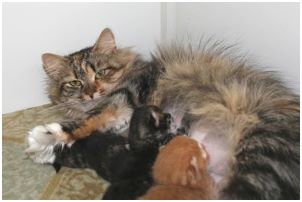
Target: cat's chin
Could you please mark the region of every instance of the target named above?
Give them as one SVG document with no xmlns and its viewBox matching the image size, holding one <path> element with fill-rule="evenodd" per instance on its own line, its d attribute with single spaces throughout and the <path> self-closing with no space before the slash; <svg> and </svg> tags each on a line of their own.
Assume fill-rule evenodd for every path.
<svg viewBox="0 0 302 202">
<path fill-rule="evenodd" d="M 54 149 L 56 146 L 60 146 L 63 148 L 65 144 L 63 140 L 59 138 L 59 134 L 63 133 L 62 127 L 60 124 L 56 123 L 52 123 L 45 125 L 37 126 L 30 131 L 28 133 L 26 141 L 27 141 L 28 147 L 25 151 L 25 152 L 35 163 L 39 163 L 43 164 L 48 163 L 53 163 L 55 159 Z M 71 143 L 67 146 L 71 146 L 72 143 Z"/>
</svg>

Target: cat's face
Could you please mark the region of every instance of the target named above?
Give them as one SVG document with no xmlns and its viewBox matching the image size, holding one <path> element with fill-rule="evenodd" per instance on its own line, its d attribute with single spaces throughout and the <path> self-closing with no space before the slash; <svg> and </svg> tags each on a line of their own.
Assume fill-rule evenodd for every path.
<svg viewBox="0 0 302 202">
<path fill-rule="evenodd" d="M 68 102 L 74 100 L 78 101 L 91 100 L 110 93 L 119 83 L 123 77 L 123 76 L 131 67 L 135 59 L 136 55 L 128 49 L 117 49 L 116 46 L 114 36 L 110 29 L 103 30 L 94 46 L 79 51 L 67 56 L 61 56 L 48 53 L 42 55 L 43 67 L 49 78 L 48 87 L 49 96 L 54 103 Z"/>
</svg>

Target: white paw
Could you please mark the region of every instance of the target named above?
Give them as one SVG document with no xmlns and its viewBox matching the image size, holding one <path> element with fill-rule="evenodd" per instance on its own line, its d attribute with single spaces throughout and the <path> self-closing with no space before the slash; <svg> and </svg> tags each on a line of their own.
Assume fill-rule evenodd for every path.
<svg viewBox="0 0 302 202">
<path fill-rule="evenodd" d="M 121 133 L 125 131 L 129 126 L 129 120 L 121 119 L 117 121 L 116 121 L 114 126 L 113 126 L 111 130 L 116 133 Z"/>
<path fill-rule="evenodd" d="M 64 133 L 60 124 L 56 123 L 52 123 L 44 126 L 37 126 L 30 131 L 28 133 L 27 139 L 28 147 L 25 151 L 25 152 L 34 162 L 39 163 L 53 163 L 55 159 L 55 154 L 53 153 L 54 149 L 55 146 L 59 145 L 64 146 L 64 142 L 58 138 L 60 134 L 64 134 Z"/>
</svg>

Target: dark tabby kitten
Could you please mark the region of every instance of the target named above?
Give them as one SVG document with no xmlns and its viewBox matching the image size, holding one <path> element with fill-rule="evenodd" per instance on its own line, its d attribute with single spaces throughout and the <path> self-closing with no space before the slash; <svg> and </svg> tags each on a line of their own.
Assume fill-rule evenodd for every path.
<svg viewBox="0 0 302 202">
<path fill-rule="evenodd" d="M 30 145 L 37 145 L 32 151 L 37 157 L 35 162 L 47 162 L 48 152 L 37 143 L 37 139 L 44 137 L 44 133 L 52 133 L 51 138 L 42 139 L 49 144 L 49 148 L 55 144 L 71 144 L 74 140 L 88 136 L 93 131 L 97 129 L 102 131 L 113 130 L 120 132 L 126 129 L 133 110 L 133 104 L 151 103 L 172 114 L 178 126 L 185 124 L 189 129 L 189 135 L 193 138 L 204 144 L 210 157 L 208 171 L 216 181 L 218 196 L 223 199 L 300 199 L 300 123 L 300 106 L 299 97 L 289 90 L 273 73 L 260 71 L 242 60 L 234 59 L 227 55 L 227 48 L 221 47 L 215 43 L 208 42 L 194 51 L 193 46 L 183 47 L 175 46 L 165 47 L 159 47 L 151 62 L 144 62 L 135 54 L 128 50 L 130 56 L 118 64 L 125 69 L 115 81 L 113 86 L 107 88 L 105 84 L 101 87 L 108 89 L 104 95 L 89 102 L 80 103 L 73 105 L 68 102 L 65 106 L 70 108 L 83 120 L 74 124 L 61 124 L 57 123 L 44 126 L 37 126 L 29 137 Z M 87 59 L 82 56 L 77 68 L 87 69 L 85 65 L 90 65 L 94 73 L 88 78 L 96 77 L 99 71 L 108 76 L 114 73 L 105 73 L 112 69 L 110 59 L 121 55 L 121 50 L 115 47 L 113 34 L 107 29 L 103 33 L 94 47 L 89 49 L 84 49 Z M 63 67 L 57 63 L 49 62 L 54 65 L 52 69 L 71 70 L 74 64 L 68 64 Z M 62 93 L 57 95 L 59 101 L 64 102 Z M 56 92 L 62 92 L 65 88 L 59 85 Z M 86 88 L 83 84 L 81 93 Z M 98 83 L 95 79 L 94 86 Z"/>
<path fill-rule="evenodd" d="M 104 194 L 103 199 L 110 200 L 126 199 L 131 200 L 135 199 L 144 194 L 152 185 L 153 181 L 151 169 L 159 150 L 160 146 L 167 144 L 171 139 L 177 135 L 184 134 L 181 132 L 176 133 L 171 123 L 172 119 L 170 114 L 164 113 L 157 107 L 147 108 L 143 107 L 134 111 L 129 130 L 129 139 L 130 151 L 119 154 L 111 168 L 114 172 L 112 179 L 111 184 Z"/>
<path fill-rule="evenodd" d="M 131 119 L 128 138 L 123 137 L 111 132 L 101 133 L 97 131 L 93 132 L 89 137 L 76 141 L 71 147 L 65 146 L 63 149 L 61 145 L 55 146 L 54 151 L 53 164 L 57 171 L 63 166 L 78 168 L 89 168 L 93 169 L 102 177 L 111 183 L 104 196 L 104 199 L 135 199 L 145 193 L 152 184 L 151 168 L 156 157 L 160 146 L 164 145 L 170 140 L 177 135 L 173 127 L 171 115 L 163 112 L 158 108 L 154 106 L 143 106 L 135 109 Z"/>
</svg>

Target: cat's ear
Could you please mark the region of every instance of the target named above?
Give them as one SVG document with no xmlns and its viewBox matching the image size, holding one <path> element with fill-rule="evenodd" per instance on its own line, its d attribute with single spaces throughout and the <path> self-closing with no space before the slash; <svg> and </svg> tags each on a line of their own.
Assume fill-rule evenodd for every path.
<svg viewBox="0 0 302 202">
<path fill-rule="evenodd" d="M 187 179 L 190 184 L 193 185 L 197 184 L 197 180 L 198 180 L 200 175 L 201 175 L 199 166 L 197 160 L 197 159 L 194 155 L 191 159 L 190 164 L 187 170 Z"/>
<path fill-rule="evenodd" d="M 159 114 L 152 110 L 151 109 L 150 119 L 153 120 L 154 124 L 155 127 L 159 127 L 159 120 L 160 122 L 159 118 Z"/>
<path fill-rule="evenodd" d="M 49 53 L 46 53 L 42 55 L 42 57 L 43 67 L 47 75 L 51 78 L 55 80 L 56 80 L 60 79 L 60 75 L 61 69 L 64 65 L 65 61 L 64 57 L 57 55 Z"/>
<path fill-rule="evenodd" d="M 109 54 L 116 53 L 116 47 L 115 38 L 113 33 L 109 28 L 105 28 L 101 33 L 93 48 L 93 51 L 96 51 L 105 54 Z"/>
</svg>

